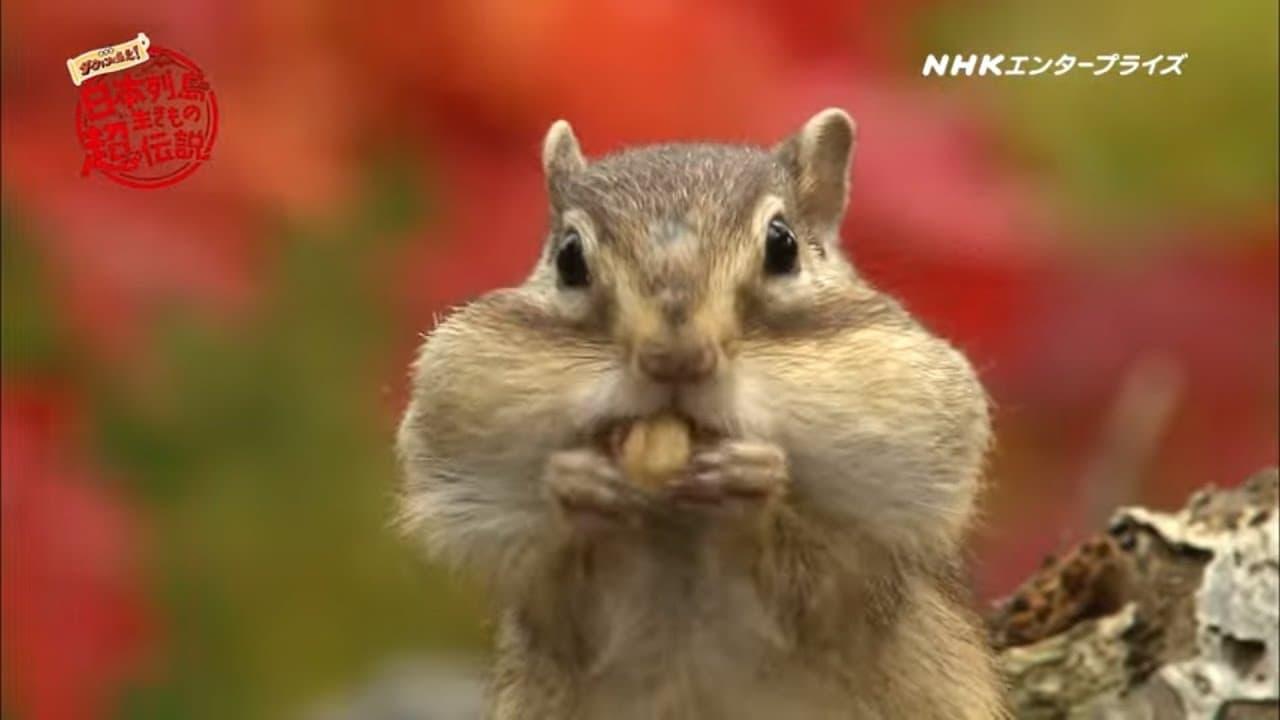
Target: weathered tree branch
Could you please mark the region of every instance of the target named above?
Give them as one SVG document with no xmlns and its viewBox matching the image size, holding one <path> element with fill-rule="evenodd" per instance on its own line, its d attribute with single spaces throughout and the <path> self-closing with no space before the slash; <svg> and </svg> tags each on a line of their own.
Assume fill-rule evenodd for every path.
<svg viewBox="0 0 1280 720">
<path fill-rule="evenodd" d="M 1280 513 L 1275 469 L 1260 473 L 1235 490 L 1206 489 L 1194 494 L 1182 512 L 1168 514 L 1141 508 L 1119 509 L 1107 531 L 1092 537 L 1060 560 L 1052 560 L 995 611 L 990 624 L 1019 718 L 1225 718 L 1229 719 L 1280 718 L 1280 590 Z"/>
</svg>

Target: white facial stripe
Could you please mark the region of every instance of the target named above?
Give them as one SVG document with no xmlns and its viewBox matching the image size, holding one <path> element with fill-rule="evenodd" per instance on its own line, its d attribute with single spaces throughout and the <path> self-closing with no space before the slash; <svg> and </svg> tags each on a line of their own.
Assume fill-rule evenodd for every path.
<svg viewBox="0 0 1280 720">
<path fill-rule="evenodd" d="M 752 227 L 757 238 L 764 238 L 768 224 L 773 217 L 779 214 L 785 214 L 785 204 L 779 196 L 766 194 L 758 204 L 753 219 Z"/>
<path fill-rule="evenodd" d="M 774 216 L 785 212 L 785 204 L 781 197 L 774 195 L 766 195 L 756 205 L 750 223 L 750 231 L 754 244 L 750 251 L 730 253 L 728 260 L 718 264 L 718 271 L 724 274 L 723 280 L 727 283 L 735 283 L 739 278 L 750 275 L 759 268 L 764 252 L 764 240 L 769 222 Z"/>
<path fill-rule="evenodd" d="M 563 213 L 561 219 L 565 229 L 571 228 L 577 230 L 581 236 L 584 248 L 589 254 L 595 252 L 598 247 L 597 230 L 589 215 L 584 211 L 578 208 L 570 208 Z"/>
</svg>

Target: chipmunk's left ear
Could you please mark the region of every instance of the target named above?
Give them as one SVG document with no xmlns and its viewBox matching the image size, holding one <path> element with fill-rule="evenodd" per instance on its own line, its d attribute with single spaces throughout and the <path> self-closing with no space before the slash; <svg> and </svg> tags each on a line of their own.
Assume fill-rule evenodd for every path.
<svg viewBox="0 0 1280 720">
<path fill-rule="evenodd" d="M 856 141 L 856 123 L 843 109 L 829 108 L 818 113 L 806 122 L 800 131 L 777 146 L 774 151 L 775 156 L 789 172 L 795 184 L 800 213 L 819 224 L 834 228 L 841 223 L 847 203 L 849 188 L 849 172 Z"/>
<path fill-rule="evenodd" d="M 553 203 L 558 199 L 560 189 L 566 179 L 586 168 L 586 162 L 572 128 L 568 122 L 562 119 L 554 122 L 547 131 L 543 144 L 542 161 L 548 192 Z"/>
</svg>

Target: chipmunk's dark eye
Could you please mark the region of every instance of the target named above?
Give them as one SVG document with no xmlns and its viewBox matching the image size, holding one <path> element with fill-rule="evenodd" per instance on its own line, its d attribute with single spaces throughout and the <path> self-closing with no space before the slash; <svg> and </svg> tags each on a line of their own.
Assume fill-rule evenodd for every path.
<svg viewBox="0 0 1280 720">
<path fill-rule="evenodd" d="M 556 254 L 555 262 L 561 284 L 566 287 L 579 288 L 588 286 L 590 280 L 590 276 L 584 255 L 581 238 L 578 232 L 570 229 L 565 235 Z"/>
<path fill-rule="evenodd" d="M 790 274 L 796 270 L 798 257 L 798 246 L 794 233 L 780 216 L 775 216 L 769 223 L 766 236 L 764 268 L 766 273 L 772 275 L 779 275 Z"/>
</svg>

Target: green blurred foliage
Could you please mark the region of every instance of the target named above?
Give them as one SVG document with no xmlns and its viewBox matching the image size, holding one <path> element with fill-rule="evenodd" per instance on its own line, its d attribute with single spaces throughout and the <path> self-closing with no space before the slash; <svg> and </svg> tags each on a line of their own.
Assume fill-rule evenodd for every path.
<svg viewBox="0 0 1280 720">
<path fill-rule="evenodd" d="M 1123 229 L 1174 228 L 1208 217 L 1273 218 L 1277 184 L 1277 3 L 1252 0 L 1185 2 L 1087 0 L 1082 3 L 1004 0 L 982 5 L 956 4 L 939 13 L 928 13 L 919 53 L 1002 53 L 1056 58 L 1064 53 L 1092 61 L 1097 55 L 1138 54 L 1143 58 L 1188 53 L 1181 76 L 1147 77 L 1145 67 L 1125 77 L 1115 68 L 1100 77 L 1079 69 L 1061 76 L 960 78 L 941 81 L 950 91 L 989 106 L 1014 154 L 1063 190 L 1064 215 L 1077 224 L 1081 241 L 1101 240 L 1094 231 L 1109 227 L 1108 241 Z"/>
<path fill-rule="evenodd" d="M 56 375 L 65 367 L 67 339 L 53 319 L 54 315 L 51 299 L 41 283 L 46 268 L 29 237 L 28 223 L 5 201 L 0 209 L 0 322 L 0 360 L 7 376 L 42 375 Z"/>
</svg>

